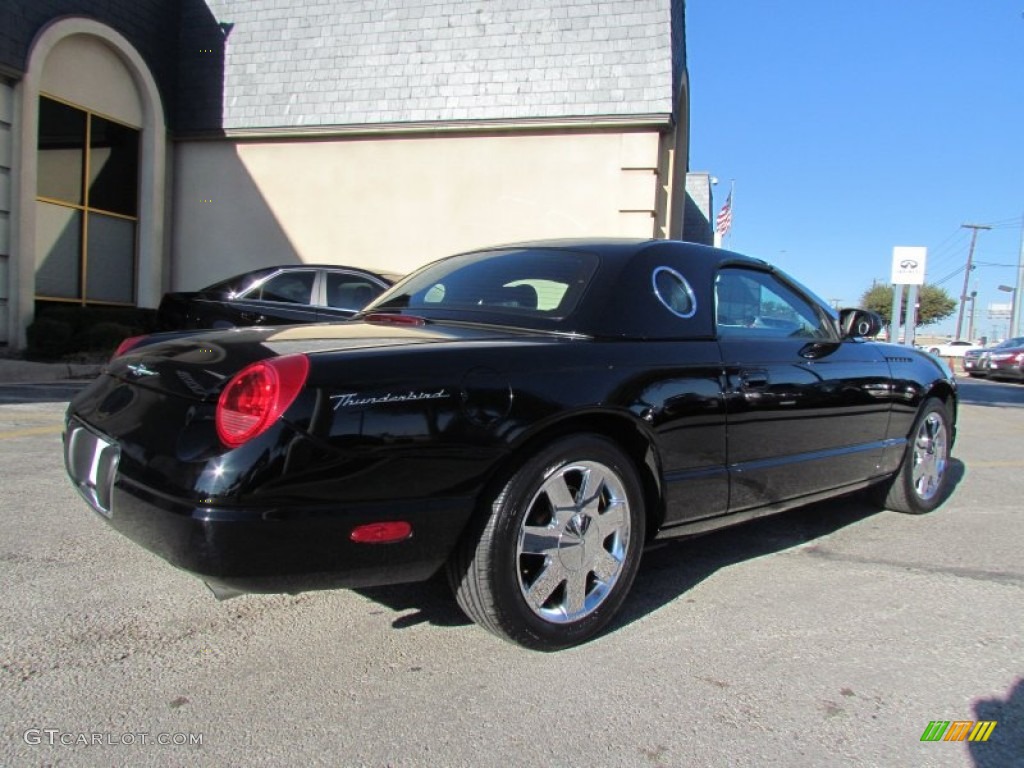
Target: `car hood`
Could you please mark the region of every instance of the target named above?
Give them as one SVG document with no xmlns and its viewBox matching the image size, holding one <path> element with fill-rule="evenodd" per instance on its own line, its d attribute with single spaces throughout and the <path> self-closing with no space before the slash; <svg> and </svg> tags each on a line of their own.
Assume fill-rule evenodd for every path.
<svg viewBox="0 0 1024 768">
<path fill-rule="evenodd" d="M 460 344 L 532 339 L 538 341 L 557 338 L 558 334 L 511 328 L 453 323 L 430 323 L 419 326 L 386 322 L 350 321 L 346 322 L 277 327 L 243 328 L 193 333 L 175 332 L 150 336 L 138 347 L 109 363 L 104 373 L 139 386 L 197 399 L 209 399 L 217 396 L 229 378 L 247 365 L 271 357 L 302 353 L 315 357 L 321 354 L 353 353 L 434 344 Z"/>
</svg>

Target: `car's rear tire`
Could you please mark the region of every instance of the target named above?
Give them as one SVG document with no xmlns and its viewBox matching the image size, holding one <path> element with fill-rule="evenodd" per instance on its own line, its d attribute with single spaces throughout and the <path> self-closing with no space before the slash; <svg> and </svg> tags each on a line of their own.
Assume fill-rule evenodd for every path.
<svg viewBox="0 0 1024 768">
<path fill-rule="evenodd" d="M 579 435 L 558 439 L 524 462 L 497 491 L 481 501 L 487 507 L 478 527 L 467 536 L 448 561 L 448 579 L 460 607 L 471 619 L 500 637 L 529 648 L 552 651 L 586 642 L 605 628 L 618 611 L 631 586 L 639 564 L 645 533 L 642 487 L 632 460 L 610 441 L 597 435 Z"/>
<path fill-rule="evenodd" d="M 940 505 L 947 497 L 949 482 L 949 461 L 952 438 L 948 408 L 944 402 L 937 398 L 930 398 L 924 402 L 912 429 L 903 461 L 898 472 L 891 479 L 875 488 L 875 501 L 886 509 L 911 514 L 922 514 L 930 512 Z"/>
</svg>

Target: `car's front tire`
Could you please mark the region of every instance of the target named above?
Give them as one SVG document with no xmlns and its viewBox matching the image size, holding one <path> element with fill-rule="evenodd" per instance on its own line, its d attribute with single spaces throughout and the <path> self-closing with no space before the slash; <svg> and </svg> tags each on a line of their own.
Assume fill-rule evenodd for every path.
<svg viewBox="0 0 1024 768">
<path fill-rule="evenodd" d="M 948 406 L 939 398 L 929 398 L 922 406 L 910 435 L 904 458 L 899 471 L 890 479 L 876 488 L 875 497 L 878 504 L 884 508 L 909 514 L 924 514 L 932 511 L 944 501 L 948 493 L 949 479 L 949 462 L 952 436 Z"/>
<path fill-rule="evenodd" d="M 477 530 L 467 537 L 448 562 L 448 577 L 460 607 L 474 621 L 499 636 L 529 648 L 551 651 L 585 642 L 603 630 L 615 616 L 630 588 L 639 564 L 645 533 L 642 487 L 632 460 L 610 441 L 597 435 L 577 435 L 557 440 L 523 463 L 494 495 L 484 500 L 486 514 Z"/>
</svg>

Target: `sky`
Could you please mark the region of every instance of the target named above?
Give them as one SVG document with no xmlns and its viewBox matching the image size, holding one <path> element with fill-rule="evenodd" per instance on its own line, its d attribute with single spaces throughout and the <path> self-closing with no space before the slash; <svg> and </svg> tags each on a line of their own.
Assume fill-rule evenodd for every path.
<svg viewBox="0 0 1024 768">
<path fill-rule="evenodd" d="M 690 84 L 690 171 L 707 171 L 715 178 L 713 215 L 718 213 L 734 183 L 733 222 L 723 247 L 774 262 L 827 300 L 854 307 L 875 280 L 889 284 L 894 246 L 923 246 L 928 249 L 926 280 L 960 299 L 972 232 L 962 224 L 990 225 L 992 230 L 979 230 L 967 291 L 977 291 L 974 336 L 1005 337 L 1008 320 L 989 318 L 989 304 L 1009 304 L 1012 296 L 997 286 L 1016 286 L 1024 220 L 1024 0 L 686 0 L 687 65 Z M 957 314 L 918 333 L 953 333 L 958 323 Z"/>
</svg>

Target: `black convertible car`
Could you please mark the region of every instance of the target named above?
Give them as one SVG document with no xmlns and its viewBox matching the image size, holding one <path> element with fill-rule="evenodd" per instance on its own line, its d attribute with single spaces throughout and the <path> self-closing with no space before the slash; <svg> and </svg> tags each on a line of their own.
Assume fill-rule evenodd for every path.
<svg viewBox="0 0 1024 768">
<path fill-rule="evenodd" d="M 917 514 L 934 509 L 946 496 L 957 406 L 956 384 L 943 364 L 921 351 L 864 340 L 879 331 L 880 318 L 863 310 L 834 311 L 795 281 L 763 261 L 689 243 L 653 241 L 560 241 L 504 246 L 458 255 L 425 266 L 385 292 L 351 323 L 232 330 L 134 341 L 68 408 L 64 445 L 68 474 L 89 505 L 129 538 L 210 583 L 220 595 L 426 580 L 443 567 L 463 610 L 488 630 L 525 646 L 551 650 L 586 641 L 609 623 L 630 590 L 645 544 L 657 539 L 693 534 L 863 488 L 889 508 Z"/>
</svg>

